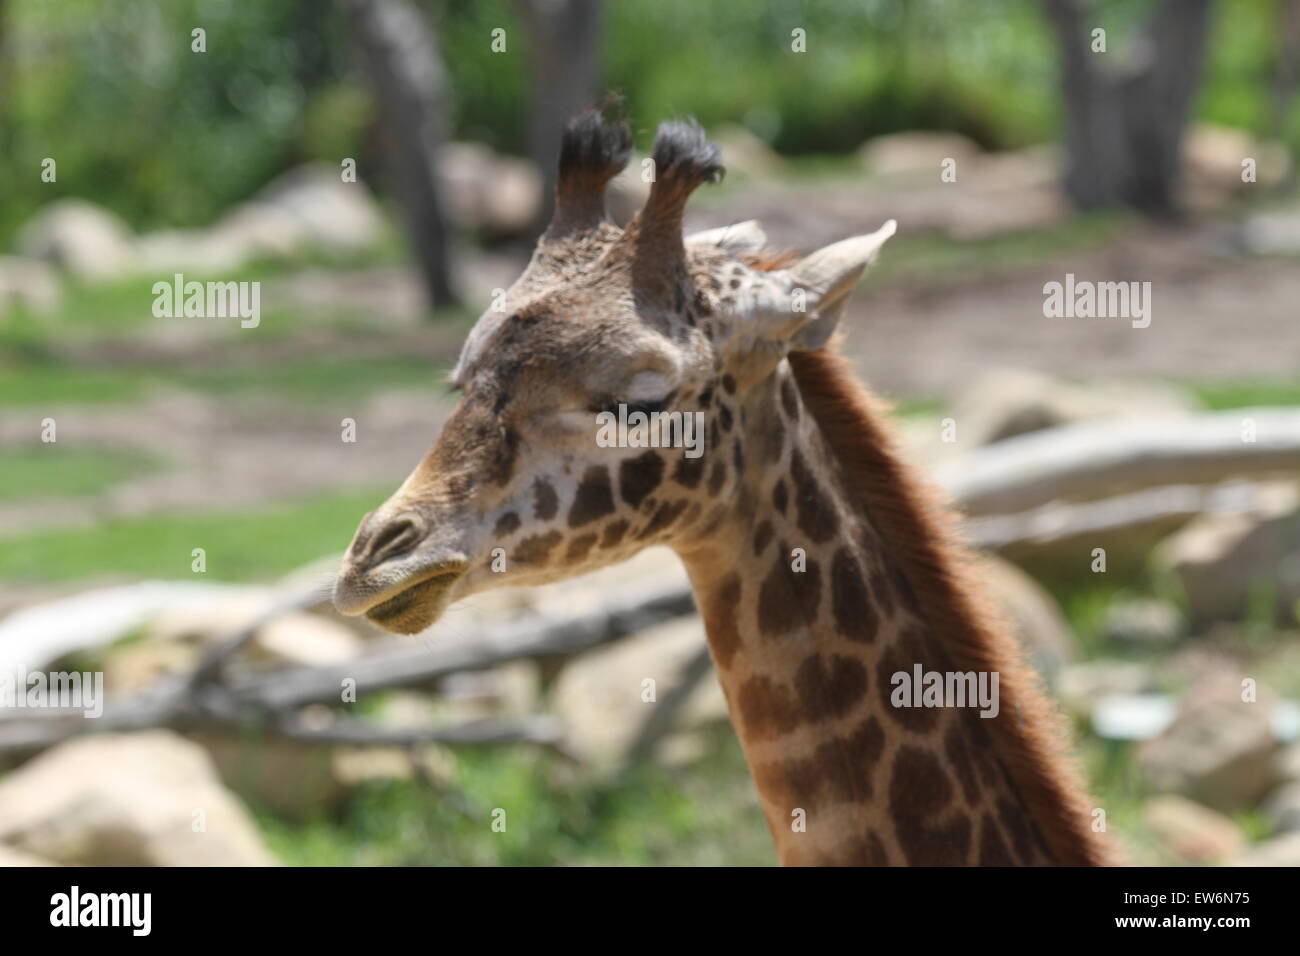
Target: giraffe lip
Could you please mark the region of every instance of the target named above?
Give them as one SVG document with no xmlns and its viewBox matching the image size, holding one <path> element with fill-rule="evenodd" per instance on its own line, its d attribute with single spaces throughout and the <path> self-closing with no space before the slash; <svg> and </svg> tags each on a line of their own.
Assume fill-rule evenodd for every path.
<svg viewBox="0 0 1300 956">
<path fill-rule="evenodd" d="M 460 555 L 454 555 L 446 558 L 413 562 L 394 562 L 398 567 L 382 566 L 371 573 L 353 567 L 345 558 L 344 566 L 333 590 L 333 604 L 339 612 L 349 616 L 362 615 L 387 606 L 394 608 L 401 602 L 409 602 L 421 594 L 432 592 L 431 582 L 437 582 L 446 588 L 467 571 L 470 563 Z"/>
<path fill-rule="evenodd" d="M 465 572 L 463 567 L 433 569 L 430 573 L 406 583 L 400 590 L 364 611 L 366 617 L 381 624 L 386 620 L 401 616 L 426 599 L 436 597 L 448 590 L 451 586 Z"/>
</svg>

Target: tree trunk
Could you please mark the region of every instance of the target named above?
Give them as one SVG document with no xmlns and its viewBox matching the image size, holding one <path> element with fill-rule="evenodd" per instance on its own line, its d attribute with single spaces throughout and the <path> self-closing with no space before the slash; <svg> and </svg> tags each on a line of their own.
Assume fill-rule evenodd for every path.
<svg viewBox="0 0 1300 956">
<path fill-rule="evenodd" d="M 530 98 L 528 124 L 528 144 L 530 156 L 544 176 L 544 200 L 535 228 L 539 233 L 549 221 L 553 208 L 558 155 L 563 126 L 571 116 L 592 103 L 597 97 L 599 66 L 596 58 L 601 26 L 601 6 L 599 0 L 518 0 L 517 5 L 529 39 Z"/>
<path fill-rule="evenodd" d="M 1082 210 L 1123 204 L 1155 218 L 1175 218 L 1180 214 L 1181 150 L 1192 103 L 1204 69 L 1211 0 L 1164 0 L 1136 43 L 1129 61 L 1112 67 L 1105 60 L 1115 52 L 1093 52 L 1091 30 L 1100 24 L 1088 18 L 1088 4 L 1080 0 L 1045 0 L 1047 13 L 1057 35 L 1061 57 L 1067 161 L 1064 187 Z"/>
<path fill-rule="evenodd" d="M 406 0 L 342 0 L 349 31 L 377 103 L 381 130 L 387 142 L 386 151 L 412 249 L 423 275 L 430 305 L 436 307 L 456 304 L 458 300 L 450 277 L 449 256 L 450 233 L 439 194 L 437 159 L 445 138 L 448 90 L 447 76 L 432 29 L 415 7 Z"/>
<path fill-rule="evenodd" d="M 1278 23 L 1279 45 L 1273 80 L 1272 99 L 1271 136 L 1285 143 L 1288 139 L 1288 118 L 1291 103 L 1300 81 L 1300 0 L 1280 0 L 1278 11 Z"/>
</svg>

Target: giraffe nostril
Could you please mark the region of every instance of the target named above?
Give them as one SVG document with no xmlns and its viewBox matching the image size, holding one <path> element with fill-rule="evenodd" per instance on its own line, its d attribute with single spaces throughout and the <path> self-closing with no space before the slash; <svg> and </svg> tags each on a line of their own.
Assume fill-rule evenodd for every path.
<svg viewBox="0 0 1300 956">
<path fill-rule="evenodd" d="M 365 555 L 365 563 L 373 567 L 413 550 L 424 536 L 423 526 L 414 518 L 406 516 L 395 519 L 376 531 L 369 540 Z"/>
</svg>

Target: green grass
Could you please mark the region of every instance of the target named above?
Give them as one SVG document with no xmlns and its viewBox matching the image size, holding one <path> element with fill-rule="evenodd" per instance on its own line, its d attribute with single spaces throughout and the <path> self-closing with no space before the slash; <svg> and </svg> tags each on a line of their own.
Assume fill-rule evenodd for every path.
<svg viewBox="0 0 1300 956">
<path fill-rule="evenodd" d="M 0 501 L 90 495 L 101 492 L 125 480 L 139 476 L 157 468 L 159 463 L 152 457 L 130 451 L 107 448 L 93 449 L 52 442 L 4 449 L 4 468 L 0 470 Z"/>
<path fill-rule="evenodd" d="M 1259 406 L 1300 406 L 1300 379 L 1217 383 L 1192 385 L 1192 390 L 1208 410 L 1219 410 Z"/>
<path fill-rule="evenodd" d="M 11 368 L 0 367 L 0 406 L 122 403 L 142 400 L 150 389 L 161 387 L 183 388 L 219 397 L 273 395 L 289 400 L 318 402 L 353 399 L 384 388 L 426 386 L 434 391 L 445 386 L 445 366 L 419 357 L 394 356 L 358 359 L 338 358 L 311 358 L 294 361 L 240 363 L 191 371 L 148 364 L 126 364 L 88 368 L 57 362 L 30 362 Z"/>
<path fill-rule="evenodd" d="M 446 391 L 446 367 L 423 358 L 394 356 L 362 359 L 325 358 L 273 364 L 267 363 L 205 370 L 166 378 L 170 384 L 218 395 L 274 395 L 294 400 L 351 400 L 385 388 L 425 387 Z"/>
<path fill-rule="evenodd" d="M 258 811 L 258 821 L 273 851 L 285 864 L 298 865 L 771 865 L 776 857 L 735 736 L 726 726 L 708 733 L 706 752 L 692 767 L 675 770 L 649 765 L 617 781 L 601 780 L 559 762 L 553 755 L 529 749 L 456 750 L 454 798 L 412 781 L 367 784 L 356 790 L 338 818 L 319 817 L 305 825 L 289 824 L 269 812 Z M 504 833 L 492 829 L 493 810 L 504 810 Z"/>
<path fill-rule="evenodd" d="M 148 384 L 148 377 L 130 369 L 118 368 L 89 369 L 60 363 L 38 362 L 9 367 L 0 364 L 0 407 L 53 405 L 58 404 L 104 404 L 136 401 L 142 397 Z"/>
<path fill-rule="evenodd" d="M 41 531 L 0 538 L 0 581 L 51 581 L 107 576 L 186 578 L 197 576 L 191 570 L 191 550 L 202 547 L 206 554 L 206 574 L 219 580 L 248 581 L 271 579 L 347 546 L 361 516 L 381 502 L 392 489 L 377 491 L 351 490 L 265 508 L 203 514 L 161 515 L 124 519 L 111 519 L 93 527 Z"/>
</svg>

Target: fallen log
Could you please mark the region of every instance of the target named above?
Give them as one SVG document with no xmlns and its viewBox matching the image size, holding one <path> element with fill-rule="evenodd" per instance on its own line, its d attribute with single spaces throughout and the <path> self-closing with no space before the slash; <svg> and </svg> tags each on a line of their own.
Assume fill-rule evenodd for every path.
<svg viewBox="0 0 1300 956">
<path fill-rule="evenodd" d="M 969 516 L 1022 512 L 1055 501 L 1089 501 L 1160 486 L 1218 483 L 1233 478 L 1300 477 L 1300 409 L 1250 408 L 1158 421 L 1092 421 L 1036 432 L 1003 441 L 947 463 L 939 471 L 939 480 Z"/>
</svg>

